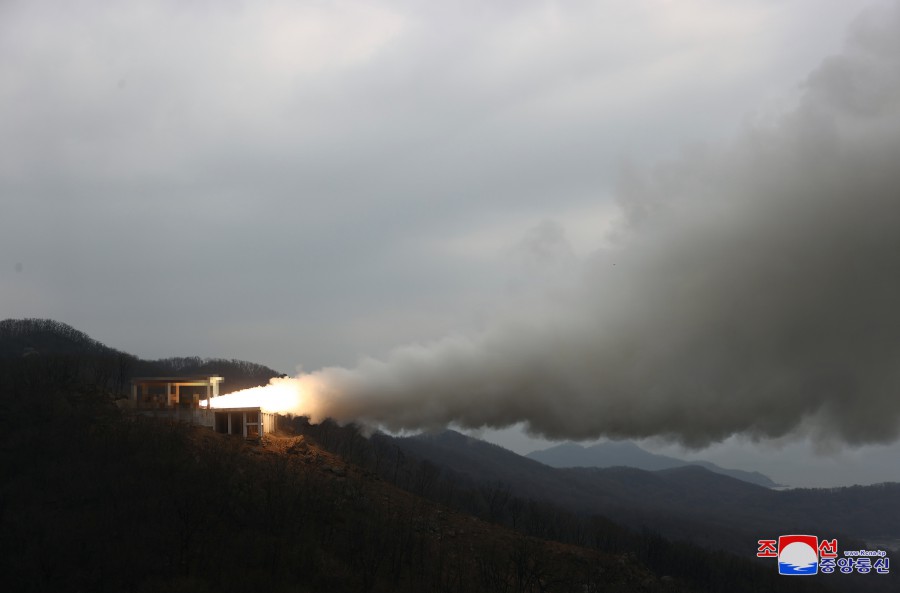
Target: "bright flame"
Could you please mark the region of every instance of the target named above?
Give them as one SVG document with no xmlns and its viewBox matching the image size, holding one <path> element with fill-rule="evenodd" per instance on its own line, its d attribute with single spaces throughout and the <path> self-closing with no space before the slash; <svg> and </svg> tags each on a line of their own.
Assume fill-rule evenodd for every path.
<svg viewBox="0 0 900 593">
<path fill-rule="evenodd" d="M 299 382 L 293 379 L 286 379 L 273 378 L 269 385 L 251 388 L 201 401 L 199 406 L 205 409 L 208 400 L 211 408 L 261 407 L 261 411 L 275 413 L 297 413 L 303 410 L 304 396 Z"/>
</svg>

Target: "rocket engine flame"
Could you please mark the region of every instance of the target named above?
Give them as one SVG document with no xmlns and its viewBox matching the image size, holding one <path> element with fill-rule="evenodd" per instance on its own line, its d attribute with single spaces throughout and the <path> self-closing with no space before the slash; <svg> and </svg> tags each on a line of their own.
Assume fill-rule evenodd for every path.
<svg viewBox="0 0 900 593">
<path fill-rule="evenodd" d="M 251 388 L 223 395 L 199 402 L 202 409 L 208 406 L 213 409 L 248 407 L 259 407 L 265 412 L 287 414 L 285 413 L 303 414 L 305 398 L 299 380 L 284 378 L 273 378 L 269 385 Z"/>
</svg>

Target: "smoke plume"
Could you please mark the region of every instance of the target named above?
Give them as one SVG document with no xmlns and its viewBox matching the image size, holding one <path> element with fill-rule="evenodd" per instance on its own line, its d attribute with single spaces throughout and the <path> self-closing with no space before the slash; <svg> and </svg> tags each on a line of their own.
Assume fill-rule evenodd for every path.
<svg viewBox="0 0 900 593">
<path fill-rule="evenodd" d="M 618 193 L 624 220 L 605 248 L 582 262 L 575 289 L 555 307 L 508 315 L 477 335 L 454 335 L 435 342 L 398 348 L 382 360 L 364 359 L 353 369 L 327 368 L 294 379 L 306 397 L 302 410 L 318 421 L 324 417 L 381 426 L 391 430 L 432 428 L 454 423 L 465 428 L 502 427 L 524 422 L 530 432 L 550 438 L 639 437 L 658 435 L 698 447 L 739 433 L 759 439 L 797 434 L 852 443 L 890 442 L 900 430 L 900 3 L 864 12 L 850 27 L 843 52 L 824 61 L 809 77 L 796 108 L 775 118 L 747 124 L 727 146 L 692 150 L 672 163 L 622 172 Z"/>
</svg>

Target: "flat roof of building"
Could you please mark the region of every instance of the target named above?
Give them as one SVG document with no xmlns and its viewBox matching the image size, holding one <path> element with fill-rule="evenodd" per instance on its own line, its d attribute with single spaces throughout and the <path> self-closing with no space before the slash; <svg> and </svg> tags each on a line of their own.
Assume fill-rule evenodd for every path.
<svg viewBox="0 0 900 593">
<path fill-rule="evenodd" d="M 262 411 L 260 406 L 252 406 L 250 407 L 245 406 L 241 407 L 228 407 L 210 408 L 210 411 L 215 412 L 232 412 L 255 411 L 262 412 Z M 270 412 L 263 412 L 264 413 L 272 413 Z"/>
<path fill-rule="evenodd" d="M 174 383 L 178 382 L 182 383 L 187 382 L 198 382 L 209 383 L 213 380 L 217 380 L 217 382 L 223 382 L 224 378 L 215 375 L 209 376 L 208 375 L 200 376 L 195 375 L 193 376 L 157 377 L 136 377 L 131 379 L 131 383 L 144 383 L 159 382 Z"/>
</svg>

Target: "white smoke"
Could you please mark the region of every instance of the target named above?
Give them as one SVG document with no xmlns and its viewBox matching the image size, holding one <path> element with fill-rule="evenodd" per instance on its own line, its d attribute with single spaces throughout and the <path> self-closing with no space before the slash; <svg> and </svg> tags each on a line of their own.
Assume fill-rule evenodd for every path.
<svg viewBox="0 0 900 593">
<path fill-rule="evenodd" d="M 627 223 L 618 229 L 613 247 L 594 253 L 584 264 L 575 295 L 554 310 L 511 315 L 477 336 L 450 336 L 433 343 L 399 347 L 383 360 L 363 359 L 355 369 L 327 368 L 296 379 L 304 394 L 303 410 L 317 420 L 325 417 L 382 426 L 392 430 L 431 428 L 454 423 L 466 428 L 503 427 L 524 422 L 531 432 L 550 438 L 639 437 L 658 435 L 698 446 L 739 434 L 763 438 L 805 432 L 818 439 L 856 443 L 893 441 L 900 430 L 900 2 L 864 13 L 850 28 L 845 50 L 823 62 L 809 77 L 799 106 L 775 120 L 750 124 L 728 146 L 696 152 L 652 169 L 623 172 L 618 194 Z"/>
</svg>

